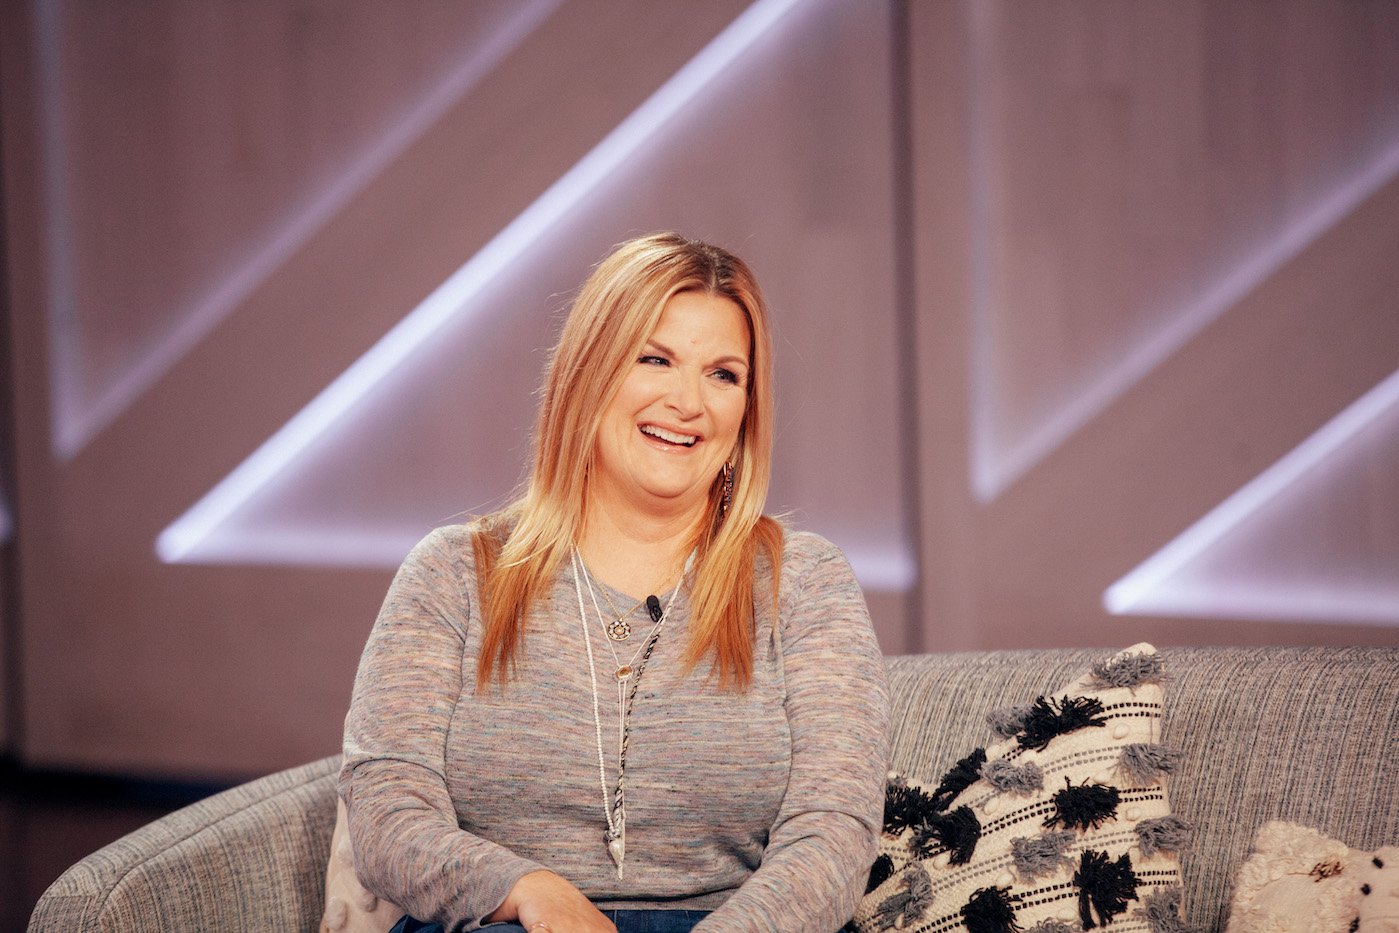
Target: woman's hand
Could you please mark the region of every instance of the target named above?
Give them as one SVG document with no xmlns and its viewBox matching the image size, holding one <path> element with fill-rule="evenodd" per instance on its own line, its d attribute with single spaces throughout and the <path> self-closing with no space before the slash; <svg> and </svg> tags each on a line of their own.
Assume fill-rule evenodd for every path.
<svg viewBox="0 0 1399 933">
<path fill-rule="evenodd" d="M 525 874 L 516 882 L 499 908 L 485 919 L 486 923 L 513 920 L 532 933 L 615 933 L 615 926 L 572 884 L 562 877 L 550 871 L 540 870 Z"/>
</svg>

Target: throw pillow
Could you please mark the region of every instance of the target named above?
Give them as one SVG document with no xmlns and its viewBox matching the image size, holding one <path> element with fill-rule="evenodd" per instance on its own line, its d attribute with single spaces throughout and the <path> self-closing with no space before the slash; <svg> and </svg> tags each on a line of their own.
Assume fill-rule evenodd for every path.
<svg viewBox="0 0 1399 933">
<path fill-rule="evenodd" d="M 1159 744 L 1163 697 L 1161 659 L 1153 646 L 1141 643 L 1099 663 L 1060 690 L 1014 709 L 991 712 L 987 720 L 1002 740 L 963 758 L 933 787 L 891 774 L 879 855 L 853 922 L 862 933 L 902 930 L 911 933 L 1015 933 L 1068 933 L 1110 926 L 1112 931 L 1181 932 L 1178 854 L 1189 828 L 1169 811 L 1164 778 L 1176 768 L 1180 757 Z"/>
<path fill-rule="evenodd" d="M 1226 933 L 1399 933 L 1399 848 L 1389 847 L 1372 852 L 1358 851 L 1311 828 L 1283 821 L 1271 821 L 1260 828 L 1255 836 L 1251 854 L 1239 870 Z"/>
<path fill-rule="evenodd" d="M 1399 845 L 1379 848 L 1360 864 L 1355 881 L 1361 897 L 1354 930 L 1366 933 L 1399 933 Z"/>
<path fill-rule="evenodd" d="M 346 810 L 343 801 L 337 801 L 337 820 L 333 834 L 325 881 L 325 908 L 318 933 L 387 933 L 405 912 L 391 903 L 380 899 L 361 885 L 354 871 L 351 843 L 348 835 Z"/>
</svg>

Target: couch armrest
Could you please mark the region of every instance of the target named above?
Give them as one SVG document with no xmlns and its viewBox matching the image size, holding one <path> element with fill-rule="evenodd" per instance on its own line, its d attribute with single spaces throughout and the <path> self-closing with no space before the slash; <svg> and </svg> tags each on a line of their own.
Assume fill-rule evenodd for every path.
<svg viewBox="0 0 1399 933">
<path fill-rule="evenodd" d="M 29 923 L 29 931 L 314 930 L 321 917 L 325 868 L 336 815 L 337 755 L 243 784 L 175 812 L 116 841 L 72 866 L 49 887 L 37 904 Z"/>
</svg>

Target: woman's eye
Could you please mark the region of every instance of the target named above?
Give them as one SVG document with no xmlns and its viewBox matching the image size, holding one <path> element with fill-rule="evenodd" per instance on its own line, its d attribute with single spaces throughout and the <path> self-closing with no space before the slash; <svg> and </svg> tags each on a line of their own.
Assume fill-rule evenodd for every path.
<svg viewBox="0 0 1399 933">
<path fill-rule="evenodd" d="M 664 357 L 656 355 L 644 355 L 638 358 L 638 362 L 643 364 L 665 366 L 670 362 Z"/>
<path fill-rule="evenodd" d="M 724 382 L 736 385 L 740 384 L 740 380 L 737 374 L 730 370 L 721 368 L 714 372 L 715 377 Z"/>
</svg>

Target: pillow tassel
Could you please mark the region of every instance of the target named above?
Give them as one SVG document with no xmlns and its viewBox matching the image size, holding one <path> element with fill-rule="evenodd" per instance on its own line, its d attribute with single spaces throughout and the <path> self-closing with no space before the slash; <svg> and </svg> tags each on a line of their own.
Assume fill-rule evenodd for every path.
<svg viewBox="0 0 1399 933">
<path fill-rule="evenodd" d="M 1099 689 L 1108 688 L 1129 688 L 1150 682 L 1159 683 L 1162 677 L 1162 663 L 1159 654 L 1131 654 L 1121 657 L 1097 662 L 1092 665 L 1087 683 L 1091 687 Z"/>
<path fill-rule="evenodd" d="M 956 763 L 942 778 L 932 797 L 935 808 L 939 811 L 945 811 L 960 793 L 979 779 L 981 775 L 981 769 L 987 758 L 984 748 L 978 748 Z"/>
<path fill-rule="evenodd" d="M 915 862 L 908 865 L 899 882 L 899 891 L 885 898 L 875 909 L 873 920 L 881 930 L 899 927 L 922 918 L 933 899 L 931 880 L 921 865 Z"/>
<path fill-rule="evenodd" d="M 932 797 L 919 788 L 910 786 L 900 779 L 892 779 L 886 786 L 884 818 L 885 831 L 894 836 L 911 827 L 923 825 L 937 815 L 938 811 Z"/>
<path fill-rule="evenodd" d="M 1000 738 L 1007 739 L 1015 737 L 1023 728 L 1031 710 L 1031 706 L 1014 706 L 994 710 L 987 714 L 986 721 L 991 730 Z"/>
<path fill-rule="evenodd" d="M 1148 858 L 1158 851 L 1178 852 L 1188 846 L 1192 827 L 1187 821 L 1173 815 L 1169 815 L 1158 818 L 1143 820 L 1134 827 L 1142 854 Z"/>
<path fill-rule="evenodd" d="M 1095 697 L 1086 697 L 1050 699 L 1040 696 L 1032 705 L 1017 743 L 1024 749 L 1043 750 L 1055 737 L 1086 727 L 1102 727 L 1107 723 L 1101 716 L 1105 711 L 1102 701 Z"/>
<path fill-rule="evenodd" d="M 1108 785 L 1087 784 L 1075 787 L 1066 776 L 1066 788 L 1054 794 L 1051 800 L 1054 811 L 1042 822 L 1045 827 L 1061 826 L 1065 828 L 1076 828 L 1084 831 L 1099 828 L 1101 824 L 1115 818 L 1121 798 L 1118 790 Z"/>
<path fill-rule="evenodd" d="M 960 911 L 965 926 L 969 933 L 1019 933 L 1023 929 L 1015 923 L 1015 911 L 1009 895 L 1009 888 L 993 887 L 977 889 L 968 902 Z"/>
<path fill-rule="evenodd" d="M 1136 888 L 1139 883 L 1127 854 L 1123 854 L 1114 862 L 1106 852 L 1087 850 L 1082 853 L 1079 868 L 1072 880 L 1079 889 L 1079 915 L 1084 930 L 1095 929 L 1094 915 L 1099 923 L 1106 925 L 1117 915 L 1126 911 L 1128 900 L 1136 900 Z"/>
<path fill-rule="evenodd" d="M 1153 933 L 1192 933 L 1192 929 L 1185 924 L 1180 915 L 1181 887 L 1177 885 L 1160 888 L 1146 895 L 1143 901 L 1144 906 L 1135 910 L 1134 914 L 1145 919 Z"/>
<path fill-rule="evenodd" d="M 1043 789 L 1043 771 L 1033 762 L 1018 766 L 1004 758 L 987 762 L 982 768 L 981 775 L 996 791 L 1015 793 L 1026 795 L 1035 793 Z"/>
<path fill-rule="evenodd" d="M 876 858 L 871 867 L 865 893 L 869 894 L 890 878 L 894 870 L 893 862 L 889 854 L 881 854 Z"/>
<path fill-rule="evenodd" d="M 1149 743 L 1130 743 L 1123 746 L 1119 757 L 1118 770 L 1133 786 L 1143 787 L 1157 783 L 1163 776 L 1174 773 L 1183 758 L 1183 753 L 1159 744 Z"/>
<path fill-rule="evenodd" d="M 920 858 L 930 858 L 939 848 L 950 853 L 949 863 L 954 866 L 965 864 L 971 860 L 981 835 L 981 825 L 971 808 L 964 805 L 948 813 L 935 815 L 928 823 L 915 828 L 912 843 L 914 854 Z"/>
<path fill-rule="evenodd" d="M 1035 837 L 1021 837 L 1012 839 L 1010 844 L 1012 859 L 1017 874 L 1024 883 L 1032 883 L 1039 877 L 1055 874 L 1061 869 L 1073 866 L 1072 860 L 1065 854 L 1077 837 L 1071 831 L 1050 831 Z"/>
</svg>

